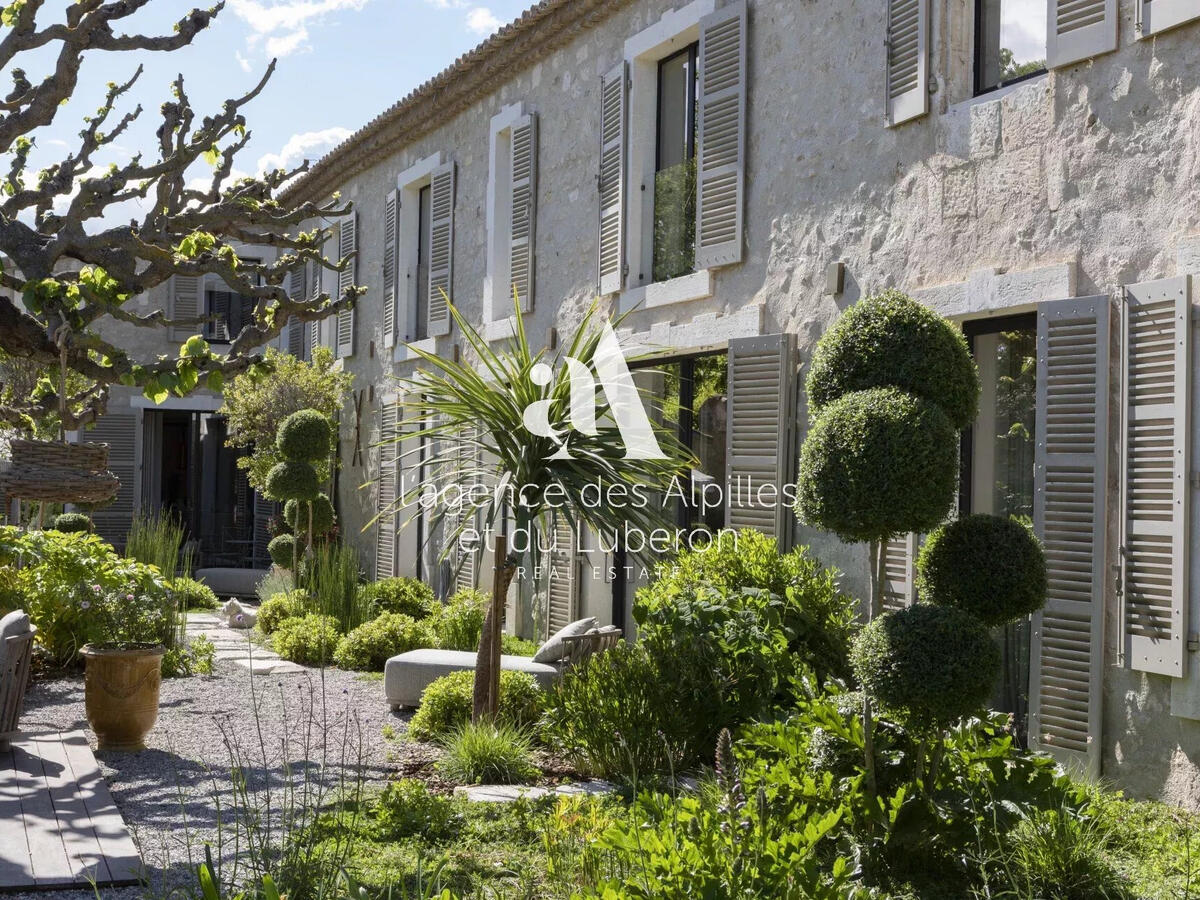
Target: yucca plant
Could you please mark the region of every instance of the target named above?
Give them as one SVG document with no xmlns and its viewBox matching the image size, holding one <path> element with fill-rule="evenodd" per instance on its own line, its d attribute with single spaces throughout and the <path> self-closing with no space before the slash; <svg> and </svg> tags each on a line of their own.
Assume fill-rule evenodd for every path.
<svg viewBox="0 0 1200 900">
<path fill-rule="evenodd" d="M 601 534 L 617 534 L 626 526 L 648 532 L 669 522 L 663 504 L 652 499 L 695 464 L 694 456 L 664 426 L 645 422 L 658 447 L 627 447 L 617 422 L 628 422 L 631 411 L 644 416 L 644 404 L 627 370 L 613 329 L 590 310 L 570 344 L 549 364 L 546 351 L 531 350 L 518 307 L 514 337 L 498 352 L 450 304 L 450 310 L 473 359 L 458 361 L 412 347 L 425 364 L 404 386 L 399 440 L 413 445 L 402 454 L 422 454 L 422 447 L 435 449 L 419 468 L 419 482 L 399 492 L 398 504 L 407 505 L 424 497 L 431 514 L 427 535 L 443 535 L 443 558 L 479 516 L 481 535 L 496 534 L 497 560 L 503 560 L 483 629 L 476 670 L 473 720 L 495 717 L 499 688 L 499 625 L 509 585 L 526 554 L 512 550 L 501 532 L 506 515 L 515 535 L 552 535 L 556 521 L 567 521 L 576 537 L 584 527 Z M 489 490 L 465 509 L 444 488 L 485 485 Z M 590 372 L 611 374 L 592 398 Z M 625 498 L 648 497 L 646 504 L 602 502 L 618 493 Z M 528 560 L 536 569 L 539 540 L 530 539 Z"/>
</svg>

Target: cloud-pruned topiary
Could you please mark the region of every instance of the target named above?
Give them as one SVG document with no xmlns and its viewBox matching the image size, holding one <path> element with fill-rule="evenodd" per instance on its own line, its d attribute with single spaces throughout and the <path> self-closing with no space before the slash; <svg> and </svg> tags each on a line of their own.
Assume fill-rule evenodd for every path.
<svg viewBox="0 0 1200 900">
<path fill-rule="evenodd" d="M 976 513 L 940 527 L 929 536 L 917 562 L 917 590 L 923 601 L 963 610 L 977 617 L 987 626 L 997 626 L 1016 621 L 1044 606 L 1047 592 L 1047 575 L 1043 549 L 1028 527 L 1010 518 Z"/>
<path fill-rule="evenodd" d="M 845 312 L 818 343 L 807 380 L 809 407 L 815 415 L 846 394 L 878 387 L 895 387 L 940 405 L 956 429 L 966 429 L 976 418 L 980 389 L 976 367 L 963 335 L 945 319 L 898 290 L 889 290 L 863 300 Z"/>
<path fill-rule="evenodd" d="M 312 461 L 325 459 L 331 454 L 333 443 L 333 430 L 329 418 L 316 409 L 305 409 L 293 413 L 281 424 L 277 433 L 276 444 L 277 449 L 286 459 Z"/>
<path fill-rule="evenodd" d="M 273 467 L 267 477 L 266 492 L 269 498 L 282 502 L 289 500 L 309 501 L 315 499 L 319 494 L 319 483 L 317 471 L 310 462 L 295 460 L 286 460 Z"/>
<path fill-rule="evenodd" d="M 55 518 L 51 529 L 63 533 L 91 533 L 93 529 L 93 523 L 87 515 L 80 513 L 62 513 Z"/>
<path fill-rule="evenodd" d="M 976 617 L 955 608 L 921 603 L 901 610 L 886 613 L 868 624 L 857 638 L 851 652 L 851 664 L 864 689 L 880 705 L 909 726 L 920 729 L 941 729 L 986 705 L 1000 671 L 1000 651 L 986 628 Z"/>
<path fill-rule="evenodd" d="M 335 517 L 333 506 L 327 494 L 320 492 L 312 502 L 312 530 L 314 535 L 324 535 L 331 531 L 334 525 Z M 289 499 L 284 506 L 284 520 L 294 533 L 307 533 L 309 525 L 308 503 L 294 499 Z"/>
<path fill-rule="evenodd" d="M 959 450 L 956 430 L 940 407 L 895 388 L 876 388 L 845 395 L 824 408 L 812 427 L 802 449 L 795 512 L 805 524 L 831 531 L 848 542 L 875 541 L 899 533 L 927 531 L 943 522 L 955 498 Z"/>
<path fill-rule="evenodd" d="M 281 568 L 291 570 L 296 562 L 296 557 L 300 550 L 297 538 L 290 534 L 281 534 L 271 540 L 268 545 L 268 552 L 273 562 Z"/>
</svg>

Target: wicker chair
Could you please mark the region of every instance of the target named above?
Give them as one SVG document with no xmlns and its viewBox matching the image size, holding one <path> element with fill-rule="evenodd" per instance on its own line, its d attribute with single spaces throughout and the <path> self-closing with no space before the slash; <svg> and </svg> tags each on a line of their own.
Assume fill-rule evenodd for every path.
<svg viewBox="0 0 1200 900">
<path fill-rule="evenodd" d="M 3 669 L 0 673 L 0 752 L 9 751 L 11 740 L 19 736 L 19 721 L 30 676 L 32 655 L 36 627 L 31 626 L 27 632 L 7 637 Z"/>
</svg>

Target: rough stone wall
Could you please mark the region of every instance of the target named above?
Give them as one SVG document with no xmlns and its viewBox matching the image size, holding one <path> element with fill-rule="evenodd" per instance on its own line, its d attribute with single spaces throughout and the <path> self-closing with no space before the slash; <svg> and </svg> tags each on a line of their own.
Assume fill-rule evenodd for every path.
<svg viewBox="0 0 1200 900">
<path fill-rule="evenodd" d="M 885 4 L 869 0 L 833 4 L 782 0 L 751 0 L 748 182 L 745 263 L 717 273 L 713 298 L 635 312 L 629 323 L 636 332 L 763 305 L 763 333 L 794 331 L 806 362 L 816 340 L 838 313 L 860 297 L 892 285 L 913 291 L 948 315 L 1024 309 L 1041 300 L 1116 291 L 1123 285 L 1200 269 L 1200 263 L 1177 250 L 1200 226 L 1200 22 L 1145 41 L 1134 40 L 1134 0 L 1121 0 L 1120 50 L 975 100 L 970 97 L 971 33 L 967 0 L 936 4 L 933 113 L 894 130 L 883 127 Z M 479 319 L 485 267 L 489 119 L 505 105 L 522 99 L 541 116 L 536 306 L 527 328 L 538 340 L 551 325 L 567 336 L 595 297 L 599 77 L 621 58 L 623 42 L 679 3 L 647 0 L 628 8 L 506 84 L 472 109 L 342 187 L 360 215 L 360 281 L 371 288 L 358 313 L 357 353 L 345 365 L 378 393 L 404 366 L 391 366 L 382 347 L 380 306 L 383 201 L 399 172 L 439 149 L 458 162 L 453 300 L 472 318 Z M 1175 801 L 1197 803 L 1200 722 L 1171 716 L 1168 679 L 1107 668 L 1104 773 L 1140 796 L 1162 792 Z M 374 451 L 369 472 L 345 469 L 340 496 L 345 534 L 358 533 L 374 513 L 370 491 L 355 488 L 374 472 Z M 803 534 L 823 560 L 846 570 L 848 587 L 861 590 L 866 580 L 865 552 L 815 533 Z M 835 259 L 847 263 L 847 291 L 836 297 L 824 294 L 824 268 Z M 364 406 L 364 425 L 375 425 L 378 405 Z M 450 354 L 452 338 L 439 341 L 439 353 Z"/>
</svg>

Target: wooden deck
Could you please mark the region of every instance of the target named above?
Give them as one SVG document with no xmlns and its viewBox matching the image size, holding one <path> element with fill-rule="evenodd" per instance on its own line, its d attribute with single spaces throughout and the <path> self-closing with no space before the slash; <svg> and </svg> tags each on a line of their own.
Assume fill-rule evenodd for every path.
<svg viewBox="0 0 1200 900">
<path fill-rule="evenodd" d="M 77 731 L 63 734 L 23 735 L 8 752 L 0 753 L 0 891 L 51 889 L 90 885 L 107 886 L 136 883 L 142 868 L 141 857 L 102 777 L 85 735 Z"/>
</svg>

